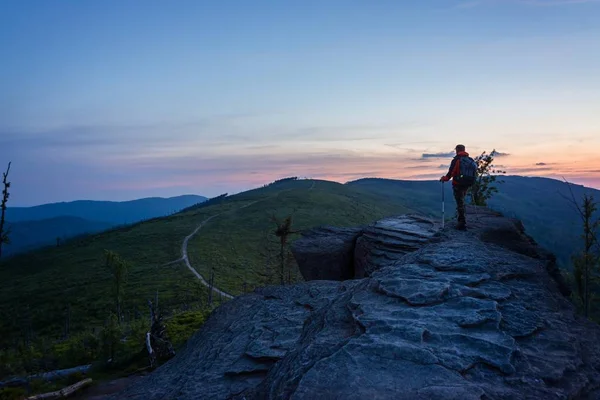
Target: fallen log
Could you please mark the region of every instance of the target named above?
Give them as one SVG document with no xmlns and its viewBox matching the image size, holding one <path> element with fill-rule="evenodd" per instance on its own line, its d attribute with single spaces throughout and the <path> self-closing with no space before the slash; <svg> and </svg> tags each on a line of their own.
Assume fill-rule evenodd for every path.
<svg viewBox="0 0 600 400">
<path fill-rule="evenodd" d="M 88 378 L 74 384 L 57 391 L 40 394 L 28 397 L 27 400 L 50 400 L 62 398 L 65 398 L 82 389 L 92 383 L 92 378 Z"/>
<path fill-rule="evenodd" d="M 84 365 L 66 369 L 50 371 L 27 376 L 28 377 L 16 377 L 9 380 L 0 382 L 0 389 L 4 387 L 11 387 L 24 386 L 28 384 L 31 380 L 38 379 L 49 381 L 66 377 L 74 373 L 80 372 L 85 373 L 91 368 L 91 364 L 87 364 L 89 365 Z"/>
</svg>

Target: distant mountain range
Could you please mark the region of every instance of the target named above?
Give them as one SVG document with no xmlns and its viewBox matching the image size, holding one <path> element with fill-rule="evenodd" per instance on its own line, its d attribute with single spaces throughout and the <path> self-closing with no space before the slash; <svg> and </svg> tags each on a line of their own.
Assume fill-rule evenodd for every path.
<svg viewBox="0 0 600 400">
<path fill-rule="evenodd" d="M 34 249 L 41 246 L 56 245 L 58 241 L 62 241 L 83 234 L 100 232 L 117 226 L 130 224 L 153 218 L 166 216 L 207 200 L 206 197 L 194 195 L 184 195 L 176 197 L 164 198 L 154 197 L 122 202 L 85 200 L 47 204 L 31 207 L 8 207 L 6 214 L 7 223 L 11 231 L 10 237 L 11 243 L 3 248 L 5 255 L 10 255 Z"/>
<path fill-rule="evenodd" d="M 46 204 L 32 207 L 8 207 L 6 217 L 8 221 L 15 222 L 40 220 L 64 216 L 72 216 L 94 221 L 102 221 L 117 224 L 127 224 L 154 217 L 169 215 L 191 205 L 205 201 L 206 197 L 194 195 L 184 195 L 175 197 L 167 198 L 153 197 L 121 202 L 84 200 Z"/>
<path fill-rule="evenodd" d="M 85 233 L 94 233 L 117 226 L 168 215 L 208 200 L 203 196 L 186 195 L 170 198 L 148 198 L 123 202 L 91 201 L 77 201 L 65 203 L 57 203 L 25 208 L 8 208 L 7 218 L 12 228 L 12 245 L 4 247 L 7 254 L 28 250 L 44 245 L 56 244 L 56 237 L 64 239 Z M 497 185 L 499 190 L 488 203 L 490 207 L 522 221 L 528 233 L 536 239 L 542 246 L 555 253 L 563 267 L 570 267 L 570 256 L 581 249 L 581 221 L 571 202 L 571 189 L 576 200 L 580 202 L 584 192 L 592 195 L 600 202 L 600 191 L 580 185 L 573 184 L 569 187 L 565 182 L 553 179 L 536 177 L 505 176 L 499 178 L 504 182 Z M 366 178 L 349 182 L 344 185 L 360 191 L 355 195 L 363 201 L 371 201 L 369 193 L 377 197 L 377 204 L 386 204 L 390 206 L 404 206 L 412 210 L 439 218 L 441 214 L 442 183 L 435 181 L 415 181 L 374 178 Z M 450 183 L 445 183 L 446 217 L 453 217 L 455 207 Z M 299 181 L 288 183 L 292 187 L 303 184 Z"/>
</svg>

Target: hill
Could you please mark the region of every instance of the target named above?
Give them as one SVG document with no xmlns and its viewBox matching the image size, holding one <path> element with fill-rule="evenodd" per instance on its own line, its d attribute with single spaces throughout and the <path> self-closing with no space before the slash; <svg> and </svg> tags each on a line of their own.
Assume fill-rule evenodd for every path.
<svg viewBox="0 0 600 400">
<path fill-rule="evenodd" d="M 502 213 L 507 216 L 514 217 L 522 221 L 528 233 L 542 246 L 554 252 L 563 268 L 569 268 L 571 254 L 581 249 L 580 234 L 582 230 L 582 225 L 578 215 L 571 202 L 571 193 L 568 186 L 565 182 L 547 178 L 511 176 L 506 176 L 501 178 L 505 183 L 498 184 L 499 192 L 489 201 L 489 207 Z M 441 217 L 441 183 L 436 181 L 412 181 L 369 178 L 348 182 L 349 186 L 359 188 L 374 194 L 387 198 L 391 201 L 400 202 L 415 210 L 431 216 Z M 570 185 L 574 195 L 578 202 L 584 193 L 592 194 L 596 200 L 600 200 L 600 191 L 579 185 Z M 455 205 L 450 184 L 445 184 L 446 212 L 448 217 L 455 215 Z"/>
<path fill-rule="evenodd" d="M 40 247 L 50 245 L 57 245 L 57 238 L 61 238 L 59 244 L 72 237 L 84 234 L 100 232 L 113 227 L 113 224 L 100 221 L 90 221 L 82 218 L 69 216 L 62 216 L 47 219 L 30 221 L 25 221 L 14 223 L 8 223 L 7 225 L 10 230 L 10 237 L 11 243 L 3 247 L 3 256 L 9 256 L 17 253 L 31 250 Z"/>
<path fill-rule="evenodd" d="M 154 197 L 122 202 L 82 200 L 67 202 L 53 203 L 30 207 L 8 207 L 6 215 L 7 220 L 14 223 L 24 221 L 42 220 L 65 216 L 71 216 L 93 221 L 101 221 L 110 223 L 114 225 L 134 223 L 143 220 L 161 216 L 165 216 L 206 200 L 204 196 L 190 195 L 185 195 L 169 198 Z"/>
<path fill-rule="evenodd" d="M 58 247 L 45 248 L 4 260 L 0 266 L 0 312 L 3 317 L 0 321 L 0 346 L 9 347 L 20 341 L 34 338 L 51 342 L 65 336 L 66 325 L 70 336 L 95 331 L 103 327 L 113 306 L 111 274 L 104 266 L 104 249 L 112 250 L 130 263 L 123 308 L 126 320 L 142 317 L 147 309 L 147 300 L 158 296 L 162 308 L 168 314 L 195 304 L 206 305 L 208 292 L 182 259 L 182 244 L 187 236 L 197 230 L 197 235 L 190 237 L 187 248 L 191 265 L 207 279 L 214 268 L 216 285 L 229 293 L 238 294 L 266 283 L 265 270 L 274 271 L 279 247 L 271 214 L 281 218 L 292 214 L 294 231 L 324 224 L 348 225 L 365 224 L 382 217 L 411 211 L 400 204 L 346 185 L 323 181 L 299 180 L 285 181 L 225 198 L 220 201 L 169 216 L 71 240 Z M 287 270 L 291 281 L 297 280 L 299 275 L 292 264 Z"/>
<path fill-rule="evenodd" d="M 123 202 L 95 201 L 79 201 L 47 204 L 33 207 L 16 207 L 7 209 L 7 221 L 11 231 L 10 237 L 11 243 L 3 248 L 5 256 L 10 256 L 44 246 L 56 245 L 58 237 L 63 242 L 68 239 L 79 235 L 100 232 L 121 225 L 135 223 L 140 221 L 172 214 L 188 207 L 200 204 L 205 201 L 205 197 L 193 195 L 187 195 L 168 198 L 148 198 Z"/>
</svg>

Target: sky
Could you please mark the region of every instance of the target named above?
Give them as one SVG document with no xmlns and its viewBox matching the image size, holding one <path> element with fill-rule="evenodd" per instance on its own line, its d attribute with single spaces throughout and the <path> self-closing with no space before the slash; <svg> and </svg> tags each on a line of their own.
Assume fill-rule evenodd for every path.
<svg viewBox="0 0 600 400">
<path fill-rule="evenodd" d="M 289 175 L 345 182 L 364 177 L 407 179 L 438 179 L 446 170 L 455 144 L 464 143 L 471 155 L 497 150 L 496 163 L 510 175 L 545 176 L 600 188 L 600 0 L 252 0 L 191 1 L 118 0 L 0 0 L 0 168 L 11 162 L 11 204 L 23 206 L 78 199 L 123 200 L 152 196 L 165 197 L 191 193 L 210 196 L 247 190 Z"/>
</svg>

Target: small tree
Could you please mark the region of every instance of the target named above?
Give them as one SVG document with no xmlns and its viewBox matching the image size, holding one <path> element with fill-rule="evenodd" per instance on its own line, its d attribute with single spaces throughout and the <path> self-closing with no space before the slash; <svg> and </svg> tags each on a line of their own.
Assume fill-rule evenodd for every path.
<svg viewBox="0 0 600 400">
<path fill-rule="evenodd" d="M 599 257 L 594 251 L 594 247 L 598 247 L 597 231 L 600 227 L 600 219 L 594 220 L 594 216 L 597 210 L 597 205 L 592 195 L 584 194 L 581 206 L 577 205 L 577 209 L 583 224 L 583 231 L 581 236 L 583 240 L 583 250 L 578 254 L 573 257 L 573 273 L 577 292 L 582 303 L 585 317 L 589 317 L 591 299 L 592 297 L 590 289 L 593 283 L 597 278 Z"/>
<path fill-rule="evenodd" d="M 497 175 L 493 174 L 504 174 L 507 172 L 497 169 L 493 163 L 494 161 L 494 157 L 497 153 L 494 149 L 489 155 L 485 151 L 474 159 L 478 167 L 477 170 L 477 178 L 475 182 L 470 188 L 470 192 L 472 204 L 479 206 L 487 206 L 487 201 L 491 198 L 493 194 L 498 192 L 498 189 L 493 185 L 497 180 Z M 498 183 L 503 183 L 503 181 L 498 181 Z"/>
<path fill-rule="evenodd" d="M 279 269 L 280 284 L 283 285 L 285 284 L 286 256 L 286 248 L 288 241 L 288 239 L 291 234 L 298 233 L 297 231 L 292 230 L 292 217 L 290 216 L 286 217 L 282 222 L 273 215 L 271 219 L 276 225 L 275 235 L 279 238 L 280 249 L 279 260 L 280 258 Z"/>
<path fill-rule="evenodd" d="M 107 361 L 111 363 L 115 361 L 119 347 L 120 341 L 123 333 L 120 324 L 120 318 L 111 311 L 101 332 L 101 344 L 102 350 Z"/>
<path fill-rule="evenodd" d="M 0 258 L 2 254 L 2 248 L 3 244 L 10 244 L 9 235 L 9 230 L 5 228 L 5 215 L 7 207 L 7 203 L 9 198 L 9 189 L 11 184 L 8 180 L 8 175 L 10 171 L 11 163 L 9 161 L 6 172 L 3 173 L 3 182 L 2 201 L 0 207 L 1 211 L 0 220 Z"/>
<path fill-rule="evenodd" d="M 106 261 L 105 266 L 113 276 L 113 293 L 118 320 L 120 324 L 122 320 L 122 309 L 124 294 L 124 290 L 127 279 L 128 268 L 129 266 L 127 262 L 122 259 L 119 255 L 109 250 L 105 250 Z"/>
</svg>

